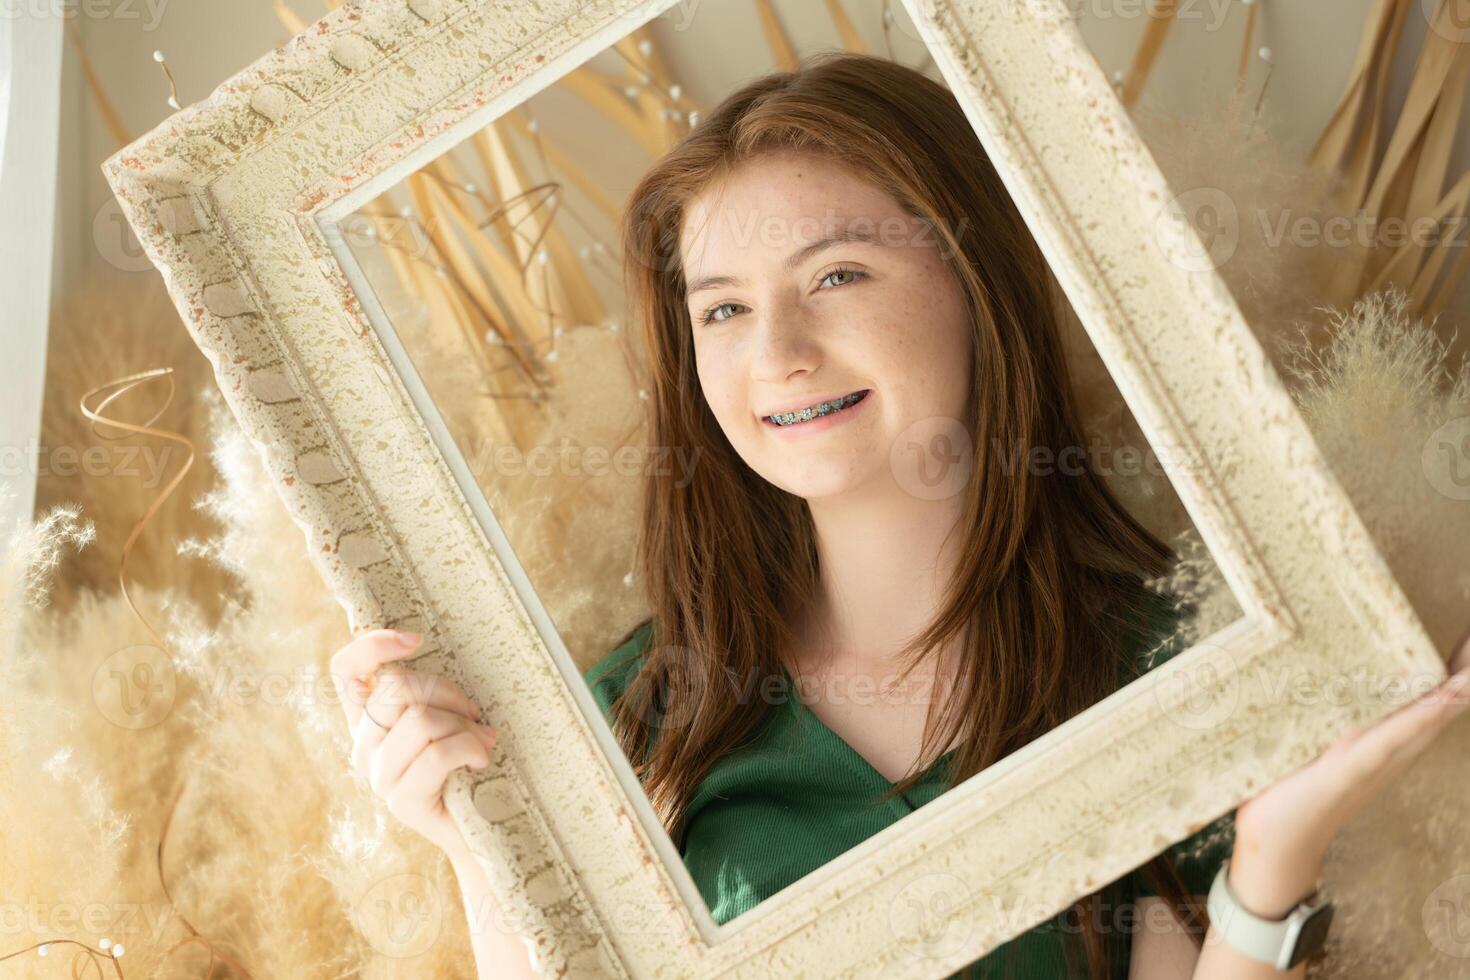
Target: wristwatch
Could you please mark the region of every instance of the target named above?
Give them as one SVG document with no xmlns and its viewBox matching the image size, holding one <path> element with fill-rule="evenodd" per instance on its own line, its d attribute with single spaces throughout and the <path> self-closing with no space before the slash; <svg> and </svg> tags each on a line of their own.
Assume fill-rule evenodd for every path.
<svg viewBox="0 0 1470 980">
<path fill-rule="evenodd" d="M 1228 860 L 1221 866 L 1212 884 L 1207 901 L 1207 909 L 1213 926 L 1231 946 L 1246 955 L 1282 970 L 1289 970 L 1314 954 L 1324 945 L 1333 914 L 1333 906 L 1329 900 L 1313 901 L 1317 892 L 1301 902 L 1282 919 L 1265 919 L 1250 913 L 1238 903 L 1227 883 Z"/>
</svg>

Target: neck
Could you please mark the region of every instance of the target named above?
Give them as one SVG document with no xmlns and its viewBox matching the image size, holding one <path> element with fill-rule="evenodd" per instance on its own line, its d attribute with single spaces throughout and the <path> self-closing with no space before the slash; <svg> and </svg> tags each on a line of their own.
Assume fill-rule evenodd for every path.
<svg viewBox="0 0 1470 980">
<path fill-rule="evenodd" d="M 866 487 L 837 496 L 808 501 L 815 529 L 821 579 L 815 608 L 804 611 L 801 629 L 806 649 L 818 652 L 824 663 L 845 667 L 886 671 L 898 665 L 897 652 L 937 615 L 961 544 L 957 529 L 963 503 L 961 494 L 938 500 L 922 500 L 892 482 L 880 488 Z"/>
</svg>

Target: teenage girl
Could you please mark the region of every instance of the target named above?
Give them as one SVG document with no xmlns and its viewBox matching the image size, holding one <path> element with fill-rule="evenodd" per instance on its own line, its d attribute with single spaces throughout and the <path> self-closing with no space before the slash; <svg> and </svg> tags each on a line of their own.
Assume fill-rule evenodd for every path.
<svg viewBox="0 0 1470 980">
<path fill-rule="evenodd" d="M 726 921 L 1113 692 L 1167 655 L 1178 605 L 1144 588 L 1175 556 L 1121 507 L 1087 462 L 1042 255 L 952 93 L 923 75 L 881 58 L 841 54 L 758 79 L 730 96 L 643 177 L 627 202 L 621 233 L 628 291 L 651 369 L 649 445 L 695 449 L 693 477 L 651 473 L 646 482 L 638 559 L 652 615 L 585 676 L 717 921 Z M 1470 644 L 1459 644 L 1451 682 L 1376 724 L 1362 727 L 1231 812 L 1233 835 L 1212 826 L 970 965 L 968 976 L 1152 980 L 1301 980 L 1305 964 L 1283 972 L 1217 940 L 1202 901 L 1222 862 L 1238 905 L 1256 916 L 1279 919 L 1315 890 L 1330 840 L 1465 707 L 1450 695 L 1469 678 Z M 439 677 L 435 683 L 379 685 L 395 694 L 342 700 L 354 735 L 353 763 L 398 818 L 448 852 L 464 889 L 480 977 L 534 977 L 520 938 L 495 926 L 488 884 L 442 804 L 442 783 L 455 767 L 484 768 L 496 735 L 459 688 Z M 342 687 L 413 653 L 390 629 L 361 633 L 332 659 Z"/>
</svg>

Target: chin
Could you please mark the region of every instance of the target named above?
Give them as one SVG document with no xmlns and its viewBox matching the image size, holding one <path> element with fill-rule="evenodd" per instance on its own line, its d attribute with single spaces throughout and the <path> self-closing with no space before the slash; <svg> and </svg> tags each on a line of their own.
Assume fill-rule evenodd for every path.
<svg viewBox="0 0 1470 980">
<path fill-rule="evenodd" d="M 771 482 L 789 493 L 810 501 L 839 496 L 860 486 L 864 481 L 862 475 L 837 462 L 817 459 L 809 466 L 792 466 L 789 460 L 775 472 L 761 474 Z"/>
</svg>

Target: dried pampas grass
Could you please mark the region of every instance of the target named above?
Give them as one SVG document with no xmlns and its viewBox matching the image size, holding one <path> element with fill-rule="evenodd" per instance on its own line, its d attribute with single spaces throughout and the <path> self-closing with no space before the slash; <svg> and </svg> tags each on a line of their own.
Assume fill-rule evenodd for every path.
<svg viewBox="0 0 1470 980">
<path fill-rule="evenodd" d="M 1328 311 L 1327 345 L 1289 344 L 1288 381 L 1320 447 L 1432 638 L 1442 650 L 1450 650 L 1470 620 L 1470 569 L 1463 547 L 1470 538 L 1470 401 L 1470 368 L 1463 358 L 1452 361 L 1434 326 L 1407 318 L 1405 294 L 1395 291 L 1369 295 L 1345 313 Z M 1470 747 L 1470 720 L 1460 719 L 1436 740 L 1408 773 L 1376 799 L 1334 842 L 1325 869 L 1325 889 L 1339 906 L 1320 977 L 1366 980 L 1458 976 L 1470 953 L 1458 915 L 1470 893 L 1470 837 L 1470 794 L 1459 774 Z"/>
<path fill-rule="evenodd" d="M 190 934 L 186 922 L 253 977 L 471 975 L 473 968 L 457 883 L 442 853 L 395 821 L 348 765 L 349 735 L 327 671 L 330 655 L 351 636 L 341 609 L 327 592 L 262 465 L 212 391 L 199 407 L 221 485 L 203 497 L 200 506 L 223 529 L 196 549 L 240 582 L 212 624 L 183 587 L 171 593 L 131 588 L 171 650 L 159 652 L 118 594 L 77 591 L 68 610 L 26 615 L 20 655 L 5 667 L 7 690 L 18 692 L 13 709 L 0 714 L 0 762 L 9 791 L 0 800 L 0 867 L 7 900 L 41 908 L 20 934 L 8 931 L 2 954 L 47 940 L 70 939 L 93 948 L 104 938 L 122 944 L 125 976 L 200 977 L 208 971 L 209 952 L 201 943 L 168 951 Z M 53 525 L 27 553 L 40 555 L 86 535 L 73 517 Z M 51 975 L 33 952 L 6 963 L 7 975 Z M 177 914 L 159 882 L 158 843 L 176 796 L 161 867 Z M 238 975 L 218 962 L 215 976 Z M 73 955 L 58 944 L 52 955 Z"/>
<path fill-rule="evenodd" d="M 95 426 L 78 409 L 83 394 L 112 380 L 164 365 L 173 369 L 174 398 L 155 426 L 188 437 L 196 447 L 196 459 L 177 488 L 148 524 L 127 560 L 127 584 L 165 591 L 187 580 L 191 599 L 212 619 L 236 584 L 224 566 L 180 556 L 174 544 L 217 532 L 218 525 L 190 503 L 218 482 L 208 455 L 209 419 L 196 403 L 196 392 L 214 387 L 212 368 L 184 329 L 159 276 L 100 272 L 87 278 L 55 306 L 50 324 L 40 443 L 36 457 L 36 513 L 84 500 L 99 533 L 95 544 L 70 560 L 66 574 L 55 579 L 52 599 L 57 610 L 69 607 L 82 592 L 116 592 L 123 544 L 129 531 L 187 461 L 186 447 L 156 438 L 122 432 L 108 426 Z M 156 378 L 129 391 L 107 407 L 106 416 L 143 424 L 166 402 L 169 381 Z"/>
<path fill-rule="evenodd" d="M 1447 651 L 1463 633 L 1470 616 L 1470 566 L 1463 548 L 1470 535 L 1470 443 L 1460 441 L 1470 433 L 1470 366 L 1463 357 L 1453 361 L 1433 325 L 1409 317 L 1405 293 L 1393 290 L 1367 296 L 1345 313 L 1327 310 L 1329 343 L 1320 347 L 1301 339 L 1284 345 L 1290 356 L 1287 381 L 1321 451 L 1372 534 L 1377 547 L 1437 644 Z"/>
</svg>

